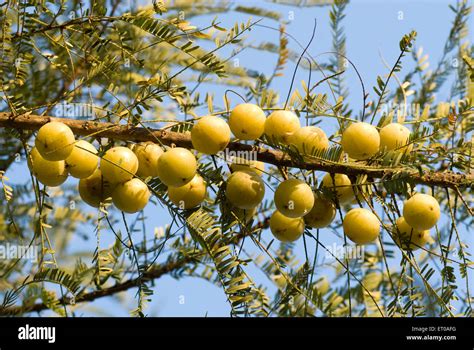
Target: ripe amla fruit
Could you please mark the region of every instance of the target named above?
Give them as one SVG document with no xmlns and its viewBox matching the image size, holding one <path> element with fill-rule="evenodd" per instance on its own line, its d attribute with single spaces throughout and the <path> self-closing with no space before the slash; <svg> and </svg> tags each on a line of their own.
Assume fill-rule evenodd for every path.
<svg viewBox="0 0 474 350">
<path fill-rule="evenodd" d="M 404 217 L 401 217 L 396 220 L 396 223 L 393 228 L 393 235 L 395 240 L 403 249 L 408 250 L 414 250 L 418 249 L 423 246 L 431 240 L 430 234 L 429 230 L 416 230 L 412 227 L 405 221 Z"/>
<path fill-rule="evenodd" d="M 52 121 L 42 126 L 39 130 L 35 140 L 35 146 L 42 157 L 47 160 L 52 161 L 56 161 L 65 160 L 70 155 L 74 148 L 75 138 L 71 129 L 66 125 L 60 122 L 56 122 Z"/>
<path fill-rule="evenodd" d="M 279 110 L 271 113 L 268 117 L 265 122 L 264 129 L 266 136 L 273 140 L 289 145 L 290 139 L 294 132 L 301 128 L 300 123 L 298 116 L 294 113 L 290 111 L 284 110 Z"/>
<path fill-rule="evenodd" d="M 126 182 L 118 184 L 115 188 L 112 193 L 112 200 L 114 205 L 120 210 L 129 213 L 135 213 L 141 210 L 145 207 L 149 200 L 150 196 L 150 192 L 147 186 L 144 182 L 137 178 L 134 178 Z"/>
<path fill-rule="evenodd" d="M 380 232 L 380 223 L 376 215 L 369 210 L 362 208 L 356 208 L 349 211 L 346 215 L 343 220 L 343 228 L 344 232 L 349 239 L 354 242 L 358 244 L 365 244 L 369 243 L 373 241 L 379 236 Z"/>
<path fill-rule="evenodd" d="M 120 147 L 114 147 L 106 151 L 101 161 L 100 166 L 103 176 L 112 183 L 120 183 L 125 182 L 133 178 L 138 168 L 138 160 L 135 154 L 128 148 L 119 146 Z"/>
<path fill-rule="evenodd" d="M 313 228 L 322 228 L 326 227 L 334 220 L 336 213 L 336 208 L 333 202 L 325 198 L 320 197 L 315 194 L 314 199 L 314 203 L 313 207 L 308 214 L 304 216 L 305 223 L 309 226 Z"/>
<path fill-rule="evenodd" d="M 76 142 L 72 152 L 65 160 L 68 172 L 72 176 L 79 179 L 86 178 L 92 175 L 97 168 L 99 162 L 99 158 L 97 155 L 97 149 L 90 143 L 84 140 L 80 140 Z"/>
<path fill-rule="evenodd" d="M 227 181 L 225 194 L 230 203 L 234 206 L 241 209 L 252 209 L 258 205 L 263 199 L 265 192 L 265 186 L 263 181 L 254 171 L 241 170 L 243 171 L 236 171 L 230 175 Z"/>
<path fill-rule="evenodd" d="M 314 204 L 314 195 L 310 186 L 303 181 L 298 179 L 289 179 L 280 183 L 275 192 L 274 197 L 275 204 L 279 212 L 290 218 L 295 218 L 304 216 L 311 210 Z"/>
<path fill-rule="evenodd" d="M 229 118 L 229 125 L 232 132 L 238 139 L 245 140 L 255 140 L 261 137 L 264 131 L 266 116 L 262 109 L 257 105 L 248 103 L 244 103 L 236 106 L 232 111 Z"/>
<path fill-rule="evenodd" d="M 329 146 L 329 141 L 326 135 L 323 130 L 318 127 L 314 126 L 308 126 L 306 127 L 302 127 L 294 132 L 290 139 L 291 145 L 294 146 L 297 150 L 303 154 L 313 154 L 318 151 L 327 149 Z"/>
<path fill-rule="evenodd" d="M 79 194 L 82 200 L 89 205 L 93 207 L 98 208 L 105 200 L 111 196 L 116 184 L 110 182 L 103 177 L 100 169 L 96 169 L 92 175 L 79 181 L 78 188 Z"/>
<path fill-rule="evenodd" d="M 406 152 L 411 152 L 414 144 L 409 144 L 410 130 L 401 124 L 397 123 L 390 123 L 382 128 L 380 131 L 380 149 L 389 151 L 394 150 Z"/>
<path fill-rule="evenodd" d="M 357 122 L 352 124 L 343 132 L 341 144 L 344 151 L 352 158 L 358 160 L 364 160 L 369 158 L 378 152 L 380 144 L 380 137 L 376 128 L 370 124 L 363 122 Z"/>
<path fill-rule="evenodd" d="M 414 195 L 404 203 L 403 216 L 407 223 L 407 224 L 417 230 L 427 230 L 435 226 L 440 217 L 440 208 L 437 200 L 433 197 L 426 194 L 418 193 Z"/>
<path fill-rule="evenodd" d="M 334 174 L 334 182 L 330 173 L 327 173 L 322 180 L 322 187 L 327 188 L 334 191 L 340 204 L 346 204 L 351 202 L 355 198 L 355 194 L 352 187 L 352 184 L 348 176 L 344 174 Z"/>
<path fill-rule="evenodd" d="M 50 161 L 43 158 L 35 146 L 31 151 L 28 160 L 28 166 L 30 170 L 33 174 L 38 180 L 38 181 L 47 186 L 53 187 L 58 186 L 65 182 L 68 176 L 68 174 L 64 160 L 58 161 Z"/>
<path fill-rule="evenodd" d="M 177 187 L 183 186 L 192 180 L 196 174 L 197 168 L 197 162 L 195 157 L 188 149 L 177 147 L 175 148 L 170 148 L 159 157 L 158 162 L 157 174 L 159 178 L 165 185 Z"/>
<path fill-rule="evenodd" d="M 303 218 L 290 218 L 284 215 L 277 210 L 271 215 L 269 224 L 272 233 L 278 241 L 287 242 L 292 242 L 298 240 L 304 232 L 305 224 Z"/>
<path fill-rule="evenodd" d="M 231 133 L 228 124 L 221 118 L 214 116 L 205 116 L 198 121 L 193 127 L 191 131 L 191 137 L 193 148 L 200 152 L 205 154 L 214 155 L 225 149 L 230 140 Z"/>
<path fill-rule="evenodd" d="M 233 162 L 230 166 L 232 172 L 243 170 L 246 170 L 253 171 L 259 175 L 261 177 L 265 169 L 265 163 L 264 163 L 260 161 L 252 160 L 248 160 L 241 158 L 235 157 L 237 158 L 234 158 Z"/>
<path fill-rule="evenodd" d="M 188 209 L 193 208 L 199 205 L 204 201 L 206 194 L 206 184 L 204 180 L 200 175 L 196 174 L 192 180 L 186 184 L 182 186 L 178 187 L 168 186 L 168 195 L 171 201 L 181 209 Z"/>
<path fill-rule="evenodd" d="M 154 143 L 150 142 L 143 142 L 134 145 L 132 149 L 138 160 L 138 168 L 136 174 L 142 178 L 153 177 L 158 177 L 158 160 L 163 153 L 163 149 L 158 145 Z"/>
</svg>

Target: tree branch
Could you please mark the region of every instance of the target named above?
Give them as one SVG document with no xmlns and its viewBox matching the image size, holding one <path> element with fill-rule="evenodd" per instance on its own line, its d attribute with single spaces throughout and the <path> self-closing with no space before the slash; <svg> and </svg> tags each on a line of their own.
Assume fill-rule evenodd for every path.
<svg viewBox="0 0 474 350">
<path fill-rule="evenodd" d="M 163 265 L 155 267 L 143 273 L 142 277 L 135 278 L 115 285 L 105 289 L 97 290 L 77 296 L 73 302 L 71 297 L 64 297 L 59 299 L 59 305 L 74 305 L 78 303 L 89 302 L 93 301 L 97 299 L 113 295 L 138 286 L 139 282 L 143 282 L 151 280 L 155 280 L 173 271 L 183 267 L 188 263 L 194 260 L 192 257 L 186 257 L 179 260 L 169 262 Z M 0 316 L 15 315 L 19 315 L 34 312 L 39 312 L 50 308 L 45 303 L 38 303 L 37 304 L 4 308 L 0 308 Z"/>
<path fill-rule="evenodd" d="M 441 172 L 425 171 L 421 174 L 419 170 L 406 166 L 388 167 L 360 165 L 355 163 L 335 163 L 323 160 L 309 160 L 302 162 L 291 158 L 286 152 L 234 142 L 230 142 L 227 147 L 228 151 L 255 152 L 259 161 L 282 167 L 289 167 L 310 170 L 317 170 L 332 173 L 340 173 L 352 176 L 365 174 L 372 178 L 386 181 L 396 178 L 404 178 L 414 183 L 427 185 L 454 188 L 472 186 L 474 182 L 474 174 L 464 174 L 447 171 Z M 29 114 L 16 116 L 3 112 L 0 116 L 0 127 L 12 128 L 26 130 L 36 130 L 48 122 L 53 120 L 61 122 L 69 126 L 76 135 L 82 136 L 101 137 L 124 141 L 141 142 L 147 141 L 160 142 L 166 145 L 172 145 L 192 149 L 192 142 L 189 134 L 173 132 L 165 129 L 155 129 L 139 127 L 132 127 L 105 122 L 59 118 Z"/>
</svg>

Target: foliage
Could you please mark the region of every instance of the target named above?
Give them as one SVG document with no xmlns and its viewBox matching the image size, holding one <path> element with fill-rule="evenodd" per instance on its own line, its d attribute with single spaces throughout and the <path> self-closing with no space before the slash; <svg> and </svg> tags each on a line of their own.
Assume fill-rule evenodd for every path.
<svg viewBox="0 0 474 350">
<path fill-rule="evenodd" d="M 147 180 L 156 207 L 170 215 L 166 226 L 150 229 L 144 211 L 132 218 L 112 210 L 109 203 L 94 212 L 81 203 L 75 186 L 66 185 L 58 189 L 44 189 L 29 172 L 26 181 L 16 181 L 9 170 L 21 166 L 26 169 L 26 155 L 31 146 L 32 131 L 0 128 L 0 236 L 3 242 L 39 249 L 36 260 L 17 258 L 0 260 L 0 292 L 3 297 L 0 315 L 27 315 L 34 311 L 50 310 L 62 317 L 77 313 L 81 303 L 136 288 L 137 308 L 124 304 L 133 316 L 147 316 L 156 281 L 165 274 L 179 280 L 185 277 L 201 278 L 223 289 L 232 316 L 389 316 L 472 315 L 471 251 L 463 236 L 473 228 L 472 187 L 441 188 L 417 185 L 438 199 L 448 220 L 433 231 L 433 242 L 418 253 L 402 251 L 392 238 L 391 227 L 400 213 L 400 203 L 415 188 L 409 172 L 448 171 L 470 174 L 474 166 L 472 154 L 474 68 L 471 44 L 466 40 L 470 10 L 467 0 L 450 7 L 455 18 L 440 60 L 433 70 L 427 70 L 428 59 L 415 44 L 416 31 L 406 34 L 399 43 L 399 55 L 385 74 L 378 75 L 372 92 L 366 94 L 363 80 L 362 108 L 354 113 L 349 104 L 350 91 L 345 79 L 350 68 L 358 68 L 348 59 L 343 21 L 351 5 L 346 1 L 272 1 L 294 7 L 321 6 L 328 11 L 333 50 L 320 61 L 307 52 L 302 56 L 304 46 L 288 33 L 285 16 L 260 4 L 250 6 L 224 1 L 154 1 L 148 6 L 131 10 L 116 0 L 94 2 L 88 8 L 75 1 L 9 1 L 0 5 L 1 38 L 0 43 L 1 111 L 19 114 L 54 115 L 60 106 L 92 106 L 92 115 L 74 109 L 69 118 L 87 118 L 135 127 L 159 127 L 184 134 L 190 130 L 194 119 L 206 112 L 228 118 L 233 88 L 240 89 L 240 97 L 260 105 L 266 111 L 281 109 L 285 101 L 309 126 L 335 119 L 339 129 L 329 138 L 334 145 L 326 151 L 309 150 L 306 157 L 285 145 L 263 138 L 254 144 L 282 150 L 301 165 L 309 159 L 336 167 L 348 164 L 338 140 L 349 122 L 361 119 L 381 127 L 393 121 L 405 121 L 414 129 L 410 140 L 417 150 L 408 154 L 378 153 L 368 165 L 356 163 L 350 166 L 396 170 L 390 179 L 375 179 L 366 175 L 352 176 L 357 192 L 370 199 L 366 204 L 384 220 L 384 235 L 364 255 L 362 260 L 339 259 L 321 237 L 329 233 L 342 242 L 342 207 L 338 205 L 338 219 L 325 230 L 305 230 L 303 263 L 293 243 L 280 243 L 268 238 L 268 219 L 274 205 L 266 200 L 248 224 L 229 212 L 224 194 L 227 167 L 215 157 L 200 155 L 199 172 L 209 185 L 209 195 L 201 209 L 180 211 L 168 200 L 165 186 L 156 178 Z M 316 171 L 267 166 L 264 177 L 266 184 L 273 189 L 289 173 L 303 178 L 321 193 Z M 253 50 L 274 60 L 270 75 L 235 63 L 240 51 Z M 283 98 L 273 87 L 276 80 L 290 77 L 296 61 L 309 78 Z M 381 110 L 388 102 L 409 104 L 423 107 L 410 118 L 406 108 L 396 111 Z M 449 77 L 454 77 L 448 104 L 434 99 Z M 252 31 L 259 29 L 278 35 L 277 42 L 252 40 Z M 220 21 L 230 12 L 237 12 L 247 19 L 228 25 Z M 74 249 L 76 240 L 95 242 L 93 252 Z M 217 16 L 204 28 L 193 24 L 203 15 Z M 100 155 L 113 145 L 127 143 L 111 140 L 110 144 L 101 141 Z M 216 97 L 205 88 L 216 85 L 226 93 Z M 415 65 L 407 72 L 402 66 L 410 58 Z M 312 74 L 317 70 L 324 76 L 316 83 Z M 269 280 L 260 282 L 262 273 Z"/>
</svg>

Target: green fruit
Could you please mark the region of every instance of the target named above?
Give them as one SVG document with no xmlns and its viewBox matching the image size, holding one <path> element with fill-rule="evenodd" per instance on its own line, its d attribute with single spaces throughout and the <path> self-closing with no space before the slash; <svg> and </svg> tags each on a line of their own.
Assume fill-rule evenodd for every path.
<svg viewBox="0 0 474 350">
<path fill-rule="evenodd" d="M 192 180 L 196 174 L 197 168 L 197 162 L 195 157 L 188 149 L 177 147 L 168 150 L 161 155 L 158 160 L 158 177 L 165 185 L 177 187 L 183 186 Z"/>
<path fill-rule="evenodd" d="M 78 188 L 79 194 L 82 200 L 89 205 L 93 207 L 98 208 L 100 204 L 106 201 L 106 199 L 111 197 L 113 191 L 116 186 L 116 183 L 111 183 L 104 178 L 100 169 L 96 169 L 92 175 L 79 181 Z"/>
<path fill-rule="evenodd" d="M 64 161 L 51 161 L 44 159 L 38 151 L 35 146 L 31 151 L 28 160 L 28 166 L 30 170 L 37 179 L 41 183 L 47 186 L 54 187 L 58 186 L 65 182 L 68 176 L 68 173 Z"/>
<path fill-rule="evenodd" d="M 433 197 L 426 194 L 418 193 L 414 195 L 404 203 L 403 216 L 407 223 L 407 224 L 417 230 L 427 230 L 435 226 L 440 217 L 440 209 L 438 201 Z"/>
<path fill-rule="evenodd" d="M 396 220 L 396 224 L 393 228 L 393 235 L 395 240 L 403 249 L 408 250 L 414 250 L 418 249 L 423 246 L 430 241 L 430 234 L 429 230 L 416 230 L 412 227 L 405 221 L 404 217 L 401 217 Z"/>
<path fill-rule="evenodd" d="M 243 170 L 246 170 L 253 171 L 259 175 L 261 177 L 265 170 L 265 163 L 264 163 L 260 161 L 249 161 L 242 158 L 234 158 L 233 162 L 230 166 L 232 172 Z"/>
<path fill-rule="evenodd" d="M 365 244 L 369 243 L 373 241 L 379 236 L 380 232 L 380 223 L 376 215 L 369 210 L 362 208 L 356 208 L 349 211 L 344 218 L 343 223 L 343 228 L 344 232 L 349 239 L 354 242 L 358 244 Z"/>
<path fill-rule="evenodd" d="M 291 145 L 295 147 L 300 153 L 310 155 L 322 150 L 329 149 L 329 141 L 326 135 L 323 130 L 317 127 L 313 126 L 308 126 L 306 127 L 302 127 L 294 132 L 290 139 Z"/>
<path fill-rule="evenodd" d="M 358 160 L 364 160 L 370 158 L 378 152 L 380 144 L 380 137 L 376 128 L 370 124 L 363 122 L 358 122 L 350 125 L 343 133 L 341 143 L 344 151 L 352 158 Z"/>
<path fill-rule="evenodd" d="M 270 228 L 272 233 L 278 241 L 287 242 L 292 242 L 298 240 L 304 232 L 305 225 L 303 218 L 290 218 L 285 216 L 277 210 L 270 216 Z"/>
<path fill-rule="evenodd" d="M 229 125 L 232 132 L 238 139 L 245 140 L 255 140 L 261 137 L 264 131 L 266 116 L 262 109 L 257 105 L 248 103 L 244 103 L 236 106 L 232 111 L 229 118 Z"/>
<path fill-rule="evenodd" d="M 265 193 L 265 186 L 263 181 L 254 171 L 238 171 L 231 174 L 227 180 L 226 191 L 225 193 L 227 198 L 232 205 L 241 209 L 253 209 L 262 201 Z"/>
<path fill-rule="evenodd" d="M 73 150 L 69 156 L 65 160 L 68 172 L 72 176 L 79 179 L 86 178 L 92 175 L 97 168 L 99 162 L 99 158 L 97 155 L 97 149 L 90 143 L 84 140 L 78 140 L 75 144 Z"/>
<path fill-rule="evenodd" d="M 224 120 L 215 116 L 207 116 L 200 119 L 193 127 L 191 131 L 191 138 L 193 146 L 197 151 L 205 154 L 214 155 L 225 149 L 230 140 L 230 128 Z"/>
<path fill-rule="evenodd" d="M 407 152 L 411 152 L 414 144 L 409 144 L 408 146 L 410 134 L 410 130 L 404 126 L 398 123 L 392 123 L 383 127 L 380 131 L 380 149 L 389 151 L 394 150 Z"/>
<path fill-rule="evenodd" d="M 201 204 L 204 200 L 206 196 L 206 184 L 201 176 L 196 174 L 194 178 L 189 182 L 182 186 L 178 187 L 168 186 L 168 195 L 171 201 L 181 209 L 188 209 L 193 208 Z"/>
<path fill-rule="evenodd" d="M 290 218 L 295 218 L 304 216 L 311 210 L 314 204 L 314 195 L 311 189 L 311 187 L 301 180 L 295 179 L 290 179 L 280 183 L 275 192 L 274 198 L 275 204 L 279 212 Z"/>
<path fill-rule="evenodd" d="M 38 132 L 35 142 L 35 146 L 40 154 L 45 160 L 54 161 L 58 161 L 65 160 L 71 153 L 73 151 L 75 139 L 73 132 L 68 126 L 60 122 L 49 122 L 41 127 Z"/>
<path fill-rule="evenodd" d="M 290 111 L 283 110 L 279 110 L 271 113 L 265 122 L 264 129 L 265 135 L 272 140 L 286 144 L 289 144 L 290 139 L 294 132 L 301 128 L 299 119 L 297 115 Z"/>
<path fill-rule="evenodd" d="M 135 144 L 132 150 L 135 154 L 138 160 L 138 168 L 136 174 L 140 177 L 144 178 L 151 177 L 158 177 L 158 160 L 163 153 L 163 149 L 158 145 L 154 143 L 150 142 L 143 142 L 141 143 Z"/>
<path fill-rule="evenodd" d="M 149 200 L 150 196 L 150 192 L 147 186 L 144 182 L 137 178 L 134 178 L 126 182 L 118 184 L 113 191 L 112 196 L 112 200 L 114 205 L 120 210 L 124 212 L 131 213 L 135 213 L 141 210 L 145 207 Z"/>
<path fill-rule="evenodd" d="M 334 182 L 331 175 L 332 174 L 328 173 L 323 177 L 322 183 L 322 187 L 330 189 L 334 191 L 340 204 L 346 204 L 351 202 L 355 197 L 354 192 L 352 188 L 352 184 L 348 176 L 344 174 L 334 174 Z"/>
<path fill-rule="evenodd" d="M 314 203 L 313 207 L 309 213 L 304 216 L 305 223 L 309 226 L 313 228 L 322 228 L 326 227 L 334 220 L 336 213 L 336 208 L 333 202 L 329 200 L 315 195 L 314 199 Z"/>
</svg>

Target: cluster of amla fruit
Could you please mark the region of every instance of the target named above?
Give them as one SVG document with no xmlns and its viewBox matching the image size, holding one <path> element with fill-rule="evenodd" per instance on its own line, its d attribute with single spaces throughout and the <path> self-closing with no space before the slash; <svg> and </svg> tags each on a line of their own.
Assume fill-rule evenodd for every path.
<svg viewBox="0 0 474 350">
<path fill-rule="evenodd" d="M 150 177 L 159 177 L 162 182 L 168 185 L 168 194 L 171 200 L 177 205 L 185 203 L 182 208 L 186 209 L 200 204 L 205 198 L 206 188 L 203 179 L 196 174 L 197 166 L 196 158 L 189 150 L 181 148 L 169 148 L 165 153 L 159 145 L 149 142 L 133 144 L 131 148 L 118 146 L 108 149 L 100 159 L 96 147 L 85 140 L 76 140 L 74 134 L 68 126 L 60 122 L 53 121 L 42 126 L 39 130 L 33 147 L 28 158 L 28 166 L 40 183 L 52 187 L 58 186 L 65 182 L 69 175 L 79 179 L 78 192 L 83 201 L 93 207 L 98 207 L 109 198 L 118 209 L 128 213 L 134 213 L 143 209 L 147 204 L 151 194 L 143 179 Z"/>
<path fill-rule="evenodd" d="M 258 105 L 243 103 L 233 108 L 228 122 L 216 116 L 207 116 L 198 120 L 191 131 L 192 146 L 201 153 L 213 155 L 225 149 L 230 141 L 232 133 L 239 140 L 257 140 L 264 134 L 268 139 L 285 144 L 304 156 L 319 150 L 329 149 L 329 141 L 324 131 L 316 126 L 301 127 L 300 120 L 296 114 L 287 110 L 275 110 L 267 117 Z M 328 226 L 335 219 L 336 209 L 334 201 L 316 194 L 306 182 L 293 178 L 281 182 L 274 193 L 275 210 L 270 219 L 270 228 L 274 236 L 280 241 L 289 242 L 297 240 L 303 233 L 306 225 L 316 229 Z M 411 152 L 410 130 L 398 123 L 391 123 L 385 126 L 379 131 L 369 123 L 355 121 L 343 133 L 341 143 L 344 151 L 354 160 L 362 161 L 371 158 L 381 150 L 388 151 Z M 399 218 L 393 228 L 393 236 L 401 246 L 407 249 L 416 249 L 430 241 L 428 229 L 434 226 L 439 219 L 440 211 L 437 201 L 431 196 L 423 194 L 416 194 L 405 203 L 403 216 Z M 265 185 L 260 177 L 263 167 L 256 162 L 248 162 L 248 167 L 231 167 L 232 173 L 227 179 L 225 195 L 231 205 L 238 210 L 241 218 L 242 211 L 253 214 L 265 195 Z M 343 221 L 344 231 L 348 238 L 358 244 L 366 244 L 372 242 L 379 236 L 381 227 L 380 221 L 372 211 L 362 208 L 349 210 Z M 339 204 L 346 204 L 354 201 L 355 195 L 350 178 L 344 174 L 328 174 L 322 179 L 322 186 L 333 192 Z"/>
<path fill-rule="evenodd" d="M 83 140 L 76 141 L 72 132 L 65 124 L 51 121 L 39 130 L 30 158 L 30 167 L 40 182 L 49 186 L 57 186 L 66 180 L 68 174 L 79 179 L 79 194 L 86 203 L 97 208 L 109 196 L 118 209 L 130 213 L 137 212 L 145 207 L 150 197 L 148 187 L 141 179 L 157 176 L 168 188 L 168 195 L 171 201 L 182 209 L 190 209 L 200 205 L 206 197 L 206 182 L 197 172 L 197 162 L 193 152 L 179 147 L 163 149 L 154 143 L 138 143 L 129 148 L 117 147 L 108 149 L 100 160 L 93 145 Z M 259 106 L 247 103 L 235 106 L 230 115 L 228 124 L 224 119 L 211 115 L 200 118 L 194 125 L 191 131 L 192 147 L 203 154 L 214 155 L 224 150 L 230 141 L 232 132 L 238 140 L 257 140 L 264 134 L 270 139 L 287 145 L 303 155 L 329 148 L 329 141 L 323 130 L 315 126 L 301 127 L 298 116 L 289 110 L 276 110 L 267 117 Z M 350 179 L 344 174 L 328 174 L 322 179 L 322 186 L 333 192 L 334 198 L 330 199 L 317 195 L 306 182 L 298 179 L 284 180 L 276 189 L 274 198 L 276 209 L 270 219 L 270 228 L 274 236 L 281 241 L 288 242 L 295 241 L 303 234 L 305 225 L 315 228 L 327 227 L 333 220 L 336 212 L 334 197 L 340 205 L 354 202 L 355 196 Z M 374 126 L 363 122 L 352 123 L 343 133 L 341 143 L 344 150 L 353 160 L 367 160 L 381 150 L 411 150 L 409 130 L 401 124 L 393 123 L 382 128 L 379 133 Z M 232 172 L 225 183 L 225 194 L 230 208 L 236 217 L 247 222 L 255 213 L 265 194 L 265 184 L 261 178 L 264 168 L 262 163 L 257 161 L 237 162 L 231 165 Z M 423 245 L 430 233 L 424 232 L 433 226 L 439 218 L 439 205 L 432 196 L 418 194 L 406 201 L 403 217 L 398 219 L 394 231 L 399 242 L 409 240 L 408 249 Z M 344 233 L 356 244 L 365 244 L 374 241 L 380 233 L 380 223 L 376 215 L 367 209 L 357 208 L 349 211 L 343 221 Z"/>
</svg>

